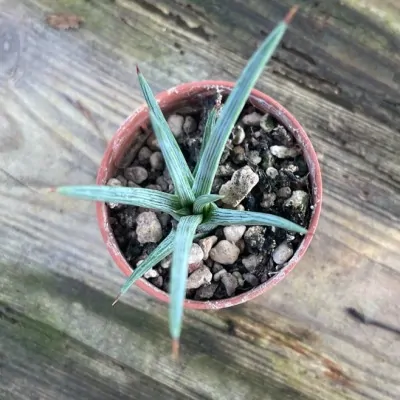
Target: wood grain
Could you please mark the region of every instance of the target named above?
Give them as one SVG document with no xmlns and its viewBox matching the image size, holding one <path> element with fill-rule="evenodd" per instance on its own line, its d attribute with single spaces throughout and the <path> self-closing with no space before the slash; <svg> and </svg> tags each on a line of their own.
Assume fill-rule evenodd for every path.
<svg viewBox="0 0 400 400">
<path fill-rule="evenodd" d="M 400 6 L 390 0 L 370 2 L 364 6 L 351 0 L 319 2 L 300 0 L 301 9 L 273 62 L 256 86 L 284 104 L 306 128 L 321 159 L 325 195 L 321 223 L 310 250 L 292 275 L 266 295 L 244 306 L 216 313 L 186 312 L 182 362 L 174 366 L 169 357 L 166 307 L 133 288 L 120 306 L 111 309 L 111 300 L 123 279 L 108 257 L 97 230 L 93 204 L 42 194 L 39 188 L 56 184 L 93 182 L 107 140 L 123 120 L 142 102 L 133 71 L 137 62 L 156 92 L 192 79 L 236 79 L 252 50 L 290 5 L 291 1 L 218 1 L 76 0 L 0 0 L 0 29 L 7 29 L 9 52 L 0 67 L 0 268 L 1 336 L 0 345 L 0 395 L 7 399 L 99 398 L 154 399 L 363 399 L 390 400 L 400 397 L 400 356 L 399 335 L 383 326 L 400 327 L 400 194 L 399 131 L 400 115 L 399 42 L 396 23 L 400 16 Z M 57 31 L 45 24 L 48 13 L 71 12 L 86 20 L 77 31 Z M 349 306 L 382 323 L 381 327 L 363 324 L 345 313 Z"/>
</svg>

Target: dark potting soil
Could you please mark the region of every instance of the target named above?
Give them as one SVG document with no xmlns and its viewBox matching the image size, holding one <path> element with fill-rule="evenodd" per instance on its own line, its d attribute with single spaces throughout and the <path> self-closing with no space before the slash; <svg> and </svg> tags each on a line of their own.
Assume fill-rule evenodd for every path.
<svg viewBox="0 0 400 400">
<path fill-rule="evenodd" d="M 275 214 L 307 227 L 311 216 L 311 193 L 308 168 L 301 151 L 291 134 L 271 117 L 261 115 L 250 105 L 243 111 L 226 146 L 211 193 L 218 193 L 223 185 L 232 180 L 232 174 L 240 175 L 246 165 L 251 168 L 250 174 L 258 174 L 258 182 L 238 205 L 216 202 L 221 207 L 242 209 Z M 207 236 L 217 236 L 193 248 L 191 255 L 193 263 L 189 267 L 187 298 L 201 300 L 223 299 L 243 293 L 274 277 L 287 263 L 302 241 L 302 236 L 279 228 L 263 227 L 247 227 L 246 231 L 238 229 L 234 243 L 228 246 L 227 239 L 231 239 L 230 233 L 221 226 Z M 177 223 L 169 215 L 136 207 L 110 204 L 110 220 L 118 245 L 132 269 L 151 252 Z M 174 193 L 174 188 L 155 139 L 151 135 L 140 149 L 136 149 L 136 157 L 130 165 L 119 170 L 108 184 L 135 187 L 144 187 Z M 198 159 L 207 112 L 210 105 L 205 105 L 203 110 L 188 114 L 178 113 L 169 116 L 168 122 L 181 147 L 189 166 L 193 170 Z M 150 270 L 146 277 L 152 284 L 168 292 L 170 257 Z M 217 252 L 224 253 L 223 243 L 232 254 L 223 260 Z M 212 246 L 211 257 L 206 257 Z"/>
</svg>

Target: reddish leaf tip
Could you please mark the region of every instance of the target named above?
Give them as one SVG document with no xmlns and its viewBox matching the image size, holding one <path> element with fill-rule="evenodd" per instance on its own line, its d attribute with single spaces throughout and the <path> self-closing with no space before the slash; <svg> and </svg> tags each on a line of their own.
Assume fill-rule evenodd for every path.
<svg viewBox="0 0 400 400">
<path fill-rule="evenodd" d="M 57 189 L 54 187 L 51 187 L 49 188 L 42 189 L 45 191 L 43 192 L 52 193 L 56 192 Z"/>
<path fill-rule="evenodd" d="M 283 21 L 287 24 L 290 24 L 293 18 L 297 12 L 299 8 L 299 6 L 298 5 L 294 5 L 289 11 L 285 17 Z"/>
<path fill-rule="evenodd" d="M 180 344 L 179 339 L 173 339 L 172 342 L 172 357 L 175 361 L 176 360 L 179 358 L 179 348 Z"/>
<path fill-rule="evenodd" d="M 116 306 L 114 305 L 119 301 L 122 294 L 123 293 L 119 293 L 118 295 L 112 304 L 112 306 Z"/>
<path fill-rule="evenodd" d="M 136 64 L 136 70 L 137 74 L 140 74 L 140 70 L 138 64 Z"/>
</svg>

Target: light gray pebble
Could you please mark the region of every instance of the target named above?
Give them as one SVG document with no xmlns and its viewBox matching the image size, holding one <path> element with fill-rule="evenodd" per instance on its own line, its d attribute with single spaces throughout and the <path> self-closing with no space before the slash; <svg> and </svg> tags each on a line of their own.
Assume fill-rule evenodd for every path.
<svg viewBox="0 0 400 400">
<path fill-rule="evenodd" d="M 277 196 L 280 198 L 288 199 L 291 195 L 291 191 L 290 187 L 285 186 L 285 187 L 280 188 L 277 192 Z"/>
<path fill-rule="evenodd" d="M 145 181 L 148 177 L 148 173 L 146 169 L 140 166 L 133 166 L 135 167 L 130 167 L 125 169 L 124 174 L 125 178 L 132 181 L 137 184 L 140 184 Z"/>
<path fill-rule="evenodd" d="M 238 282 L 237 280 L 232 274 L 228 273 L 224 275 L 223 275 L 221 279 L 221 281 L 224 286 L 228 296 L 232 296 L 237 288 L 238 286 Z"/>
<path fill-rule="evenodd" d="M 215 292 L 218 287 L 218 283 L 211 283 L 208 285 L 204 285 L 202 286 L 198 289 L 197 290 L 195 294 L 195 299 L 198 300 L 206 300 L 211 299 L 214 295 Z"/>
<path fill-rule="evenodd" d="M 249 283 L 252 287 L 255 287 L 259 285 L 260 284 L 259 280 L 254 274 L 250 273 L 244 273 L 243 276 L 244 280 Z"/>
<path fill-rule="evenodd" d="M 279 173 L 277 169 L 273 167 L 268 167 L 266 170 L 266 174 L 269 178 L 274 179 L 276 179 L 279 175 Z"/>
<path fill-rule="evenodd" d="M 138 215 L 137 220 L 136 233 L 138 242 L 142 244 L 147 243 L 156 243 L 160 241 L 162 237 L 162 227 L 156 215 L 153 211 L 146 211 L 148 212 L 143 212 Z"/>
<path fill-rule="evenodd" d="M 209 257 L 209 253 L 212 247 L 217 243 L 218 239 L 218 237 L 214 235 L 210 236 L 202 239 L 200 239 L 198 243 L 203 252 L 203 260 L 207 260 Z"/>
<path fill-rule="evenodd" d="M 244 280 L 241 273 L 239 271 L 235 271 L 233 272 L 232 273 L 232 274 L 236 279 L 238 283 L 238 286 L 242 287 L 244 284 Z"/>
<path fill-rule="evenodd" d="M 197 128 L 197 123 L 195 119 L 192 116 L 188 115 L 187 117 L 186 115 L 183 125 L 183 130 L 186 134 L 190 134 L 195 132 Z"/>
<path fill-rule="evenodd" d="M 217 282 L 221 280 L 222 276 L 223 276 L 228 273 L 227 272 L 225 269 L 222 269 L 220 270 L 216 273 L 214 273 L 213 280 Z"/>
<path fill-rule="evenodd" d="M 180 115 L 176 114 L 173 114 L 168 117 L 167 121 L 172 133 L 176 137 L 174 138 L 179 138 L 183 133 L 183 131 L 184 117 Z"/>
<path fill-rule="evenodd" d="M 224 265 L 232 264 L 238 259 L 240 252 L 239 248 L 232 243 L 227 240 L 222 240 L 216 244 L 216 246 L 211 249 L 209 255 L 212 260 Z"/>
<path fill-rule="evenodd" d="M 270 149 L 271 153 L 276 157 L 280 159 L 293 158 L 301 154 L 301 149 L 298 147 L 290 147 L 275 145 L 276 146 L 271 146 Z"/>
<path fill-rule="evenodd" d="M 187 280 L 187 289 L 197 289 L 203 285 L 210 283 L 212 279 L 212 274 L 208 267 L 207 267 L 203 265 L 202 267 L 196 270 L 191 274 L 189 276 Z"/>
<path fill-rule="evenodd" d="M 195 264 L 199 263 L 203 260 L 204 254 L 204 253 L 201 247 L 197 243 L 193 243 L 189 254 L 188 264 Z"/>
<path fill-rule="evenodd" d="M 242 127 L 239 125 L 237 125 L 233 130 L 232 134 L 233 134 L 232 142 L 234 145 L 238 145 L 242 143 L 244 141 L 245 137 L 245 133 L 243 127 Z"/>
<path fill-rule="evenodd" d="M 250 272 L 254 272 L 257 268 L 263 261 L 263 256 L 261 255 L 252 254 L 248 256 L 243 258 L 242 261 L 244 267 Z"/>
<path fill-rule="evenodd" d="M 242 225 L 233 225 L 231 226 L 227 226 L 223 228 L 224 235 L 226 239 L 227 240 L 233 243 L 235 243 L 240 240 L 243 236 L 246 230 L 246 226 Z"/>
<path fill-rule="evenodd" d="M 235 207 L 240 204 L 240 203 L 251 191 L 255 187 L 259 181 L 259 177 L 249 166 L 245 166 L 235 172 L 232 176 L 231 180 L 221 186 L 219 194 L 225 197 L 221 201 L 226 204 L 233 205 L 231 206 Z"/>
<path fill-rule="evenodd" d="M 272 257 L 274 262 L 279 265 L 283 264 L 289 260 L 292 257 L 293 253 L 293 249 L 292 245 L 284 241 L 272 252 Z"/>
<path fill-rule="evenodd" d="M 257 112 L 253 112 L 251 113 L 246 115 L 242 118 L 242 122 L 244 125 L 251 126 L 259 126 L 261 121 L 262 115 Z"/>
<path fill-rule="evenodd" d="M 263 196 L 263 198 L 260 204 L 261 207 L 267 209 L 268 209 L 274 206 L 276 198 L 277 197 L 275 193 L 264 193 Z"/>
<path fill-rule="evenodd" d="M 149 161 L 152 154 L 152 152 L 147 146 L 143 146 L 140 150 L 138 154 L 138 159 L 141 165 L 147 165 Z"/>
<path fill-rule="evenodd" d="M 150 164 L 152 169 L 155 170 L 162 170 L 164 167 L 164 159 L 161 152 L 155 152 L 151 155 L 150 160 Z"/>
</svg>

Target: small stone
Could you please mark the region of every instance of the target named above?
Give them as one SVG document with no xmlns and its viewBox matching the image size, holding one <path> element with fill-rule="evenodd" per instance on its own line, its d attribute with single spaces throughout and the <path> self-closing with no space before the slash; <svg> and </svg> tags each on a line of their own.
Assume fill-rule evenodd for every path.
<svg viewBox="0 0 400 400">
<path fill-rule="evenodd" d="M 128 181 L 127 180 L 124 176 L 120 175 L 119 175 L 115 178 L 119 180 L 122 186 L 127 186 Z"/>
<path fill-rule="evenodd" d="M 197 123 L 195 119 L 192 116 L 188 115 L 187 117 L 186 115 L 183 125 L 183 130 L 186 134 L 190 134 L 195 132 L 197 128 Z"/>
<path fill-rule="evenodd" d="M 249 228 L 248 228 L 244 235 L 244 239 L 247 248 L 250 253 L 258 253 L 262 251 L 263 250 L 263 246 L 265 242 L 265 236 L 266 228 L 261 226 L 253 226 Z"/>
<path fill-rule="evenodd" d="M 283 207 L 287 209 L 293 210 L 297 213 L 304 217 L 305 214 L 308 206 L 309 200 L 309 194 L 306 192 L 299 190 L 295 190 L 290 197 L 284 202 Z"/>
<path fill-rule="evenodd" d="M 167 227 L 171 220 L 171 216 L 165 213 L 161 213 L 163 212 L 157 214 L 158 219 L 160 222 L 163 228 L 167 228 Z"/>
<path fill-rule="evenodd" d="M 159 276 L 159 275 L 158 271 L 154 269 L 150 269 L 143 275 L 145 279 L 155 278 Z M 143 260 L 142 260 L 137 263 L 137 267 L 140 263 L 142 263 Z"/>
<path fill-rule="evenodd" d="M 276 198 L 276 194 L 274 193 L 264 193 L 263 195 L 263 199 L 260 205 L 263 208 L 268 209 L 274 206 Z"/>
<path fill-rule="evenodd" d="M 256 112 L 252 112 L 252 113 L 245 115 L 242 119 L 242 123 L 247 126 L 259 126 L 261 121 L 262 115 Z"/>
<path fill-rule="evenodd" d="M 138 154 L 138 159 L 141 165 L 147 165 L 149 162 L 152 152 L 147 146 L 143 146 L 140 150 Z"/>
<path fill-rule="evenodd" d="M 277 196 L 280 198 L 286 199 L 290 197 L 292 192 L 291 191 L 290 187 L 281 187 L 277 192 Z"/>
<path fill-rule="evenodd" d="M 170 268 L 172 261 L 172 255 L 170 255 L 166 257 L 161 261 L 160 265 L 163 269 L 167 269 Z"/>
<path fill-rule="evenodd" d="M 263 261 L 263 256 L 261 255 L 252 254 L 248 256 L 243 258 L 242 261 L 243 265 L 249 272 L 254 273 L 257 268 Z"/>
<path fill-rule="evenodd" d="M 245 166 L 235 172 L 232 176 L 231 180 L 221 186 L 219 194 L 225 197 L 221 201 L 226 204 L 233 205 L 231 206 L 236 207 L 250 192 L 257 184 L 259 180 L 258 176 L 249 166 Z"/>
<path fill-rule="evenodd" d="M 241 273 L 238 271 L 234 271 L 236 272 L 232 272 L 232 274 L 236 279 L 238 283 L 238 286 L 242 287 L 244 284 L 244 280 Z"/>
<path fill-rule="evenodd" d="M 146 142 L 146 143 L 149 148 L 153 151 L 161 150 L 160 149 L 157 139 L 154 135 L 150 135 Z"/>
<path fill-rule="evenodd" d="M 151 155 L 150 160 L 150 164 L 152 169 L 155 170 L 162 170 L 164 167 L 164 159 L 161 152 L 155 152 Z"/>
<path fill-rule="evenodd" d="M 273 167 L 268 167 L 270 168 L 267 168 L 265 172 L 269 178 L 274 179 L 276 179 L 278 177 L 279 173 L 277 169 Z"/>
<path fill-rule="evenodd" d="M 258 151 L 250 151 L 248 155 L 248 161 L 252 164 L 257 165 L 261 163 L 262 159 L 260 156 Z"/>
<path fill-rule="evenodd" d="M 183 131 L 184 117 L 180 115 L 176 114 L 173 114 L 168 117 L 167 121 L 172 133 L 176 137 L 174 138 L 179 138 L 183 133 Z"/>
<path fill-rule="evenodd" d="M 199 263 L 203 260 L 204 254 L 204 253 L 201 247 L 197 243 L 193 243 L 189 254 L 188 264 L 194 264 Z"/>
<path fill-rule="evenodd" d="M 236 146 L 232 149 L 231 154 L 232 161 L 236 164 L 239 164 L 244 162 L 246 157 L 244 148 L 240 146 Z"/>
<path fill-rule="evenodd" d="M 112 178 L 107 181 L 107 185 L 110 186 L 118 187 L 123 186 L 120 180 L 116 178 Z"/>
<path fill-rule="evenodd" d="M 212 298 L 218 286 L 218 284 L 216 283 L 210 283 L 212 284 L 202 286 L 196 291 L 195 298 L 197 300 L 207 300 Z"/>
<path fill-rule="evenodd" d="M 231 177 L 236 170 L 232 165 L 231 163 L 225 163 L 227 164 L 220 165 L 217 170 L 216 176 L 225 177 Z"/>
<path fill-rule="evenodd" d="M 212 273 L 215 274 L 224 269 L 222 265 L 216 262 L 215 262 L 212 268 Z"/>
<path fill-rule="evenodd" d="M 234 208 L 239 211 L 245 211 L 245 207 L 241 204 L 238 205 Z"/>
<path fill-rule="evenodd" d="M 167 191 L 168 189 L 168 183 L 163 176 L 158 176 L 156 180 L 156 184 L 160 186 L 162 191 Z"/>
<path fill-rule="evenodd" d="M 216 273 L 215 273 L 213 277 L 214 281 L 218 282 L 219 281 L 221 280 L 222 276 L 223 276 L 228 273 L 227 272 L 225 269 L 222 269 L 220 270 Z"/>
<path fill-rule="evenodd" d="M 200 239 L 198 243 L 203 252 L 203 260 L 207 260 L 209 257 L 209 253 L 212 247 L 217 243 L 218 239 L 218 237 L 214 235 L 201 239 Z"/>
<path fill-rule="evenodd" d="M 160 191 L 162 190 L 160 186 L 155 184 L 150 184 L 145 187 L 148 189 Z"/>
<path fill-rule="evenodd" d="M 153 211 L 146 211 L 148 212 L 143 212 L 138 215 L 137 220 L 137 225 L 136 230 L 138 242 L 142 244 L 147 243 L 156 243 L 160 241 L 162 237 L 162 227 L 156 215 Z"/>
<path fill-rule="evenodd" d="M 190 275 L 189 276 L 187 280 L 187 286 L 186 284 L 187 289 L 197 289 L 201 286 L 210 283 L 212 279 L 212 274 L 208 267 L 204 266 L 202 266 L 202 267 L 196 270 Z"/>
<path fill-rule="evenodd" d="M 232 274 L 228 273 L 224 275 L 223 275 L 221 279 L 221 281 L 225 288 L 226 292 L 228 296 L 232 296 L 237 288 L 238 286 L 238 282 L 237 280 Z"/>
<path fill-rule="evenodd" d="M 164 281 L 162 276 L 158 276 L 158 277 L 151 279 L 151 283 L 155 286 L 159 288 L 162 288 L 163 284 Z"/>
<path fill-rule="evenodd" d="M 134 182 L 130 180 L 129 180 L 127 184 L 128 187 L 137 188 L 141 187 L 141 186 Z"/>
<path fill-rule="evenodd" d="M 130 167 L 125 169 L 124 174 L 125 178 L 132 181 L 137 184 L 140 184 L 145 181 L 148 177 L 148 173 L 146 169 L 142 167 L 138 166 L 134 166 L 136 167 Z"/>
<path fill-rule="evenodd" d="M 232 136 L 233 134 L 232 142 L 234 145 L 238 145 L 242 143 L 244 141 L 245 137 L 245 133 L 243 128 L 239 125 L 238 125 L 233 129 Z"/>
<path fill-rule="evenodd" d="M 272 131 L 271 135 L 275 141 L 285 146 L 289 147 L 293 146 L 294 140 L 293 136 L 281 125 L 277 127 Z"/>
<path fill-rule="evenodd" d="M 273 167 L 275 162 L 275 159 L 271 152 L 268 150 L 263 154 L 261 166 L 264 170 L 268 170 L 268 168 Z"/>
<path fill-rule="evenodd" d="M 239 248 L 232 243 L 226 240 L 220 240 L 215 247 L 211 249 L 209 255 L 212 260 L 224 265 L 233 264 L 238 259 L 240 252 Z"/>
<path fill-rule="evenodd" d="M 292 245 L 284 241 L 272 252 L 272 257 L 274 262 L 279 265 L 283 264 L 291 258 L 293 254 L 293 250 Z"/>
<path fill-rule="evenodd" d="M 246 230 L 246 226 L 242 225 L 234 225 L 230 226 L 224 227 L 223 231 L 226 239 L 227 240 L 233 243 L 235 243 L 240 240 L 243 236 Z"/>
<path fill-rule="evenodd" d="M 255 287 L 259 285 L 260 284 L 259 280 L 254 274 L 250 273 L 244 273 L 243 276 L 244 280 L 249 283 L 252 287 Z"/>
<path fill-rule="evenodd" d="M 188 269 L 188 273 L 190 274 L 197 270 L 198 269 L 205 266 L 206 265 L 202 262 L 197 262 L 199 263 L 195 263 L 189 264 Z"/>
<path fill-rule="evenodd" d="M 275 122 L 273 118 L 268 114 L 265 114 L 260 120 L 260 126 L 264 131 L 268 133 L 269 132 L 273 129 L 275 128 Z"/>
<path fill-rule="evenodd" d="M 275 145 L 270 147 L 271 154 L 280 159 L 293 158 L 301 154 L 301 149 L 298 147 L 290 147 L 282 146 Z"/>
</svg>

